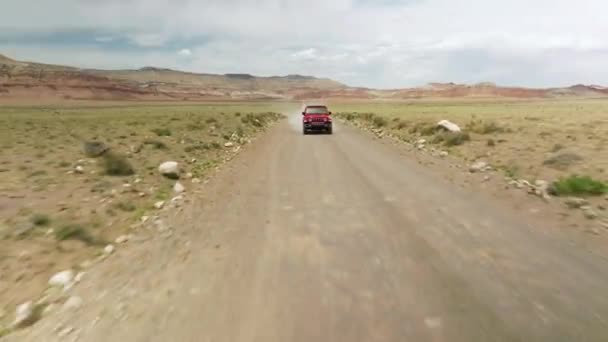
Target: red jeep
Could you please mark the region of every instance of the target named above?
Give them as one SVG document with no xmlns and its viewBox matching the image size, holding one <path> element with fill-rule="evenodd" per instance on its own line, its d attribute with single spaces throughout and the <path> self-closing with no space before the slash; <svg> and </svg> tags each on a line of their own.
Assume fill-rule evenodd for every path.
<svg viewBox="0 0 608 342">
<path fill-rule="evenodd" d="M 306 106 L 305 110 L 302 112 L 303 118 L 303 135 L 313 131 L 318 132 L 324 132 L 332 135 L 332 124 L 331 113 L 326 106 L 315 105 L 313 106 Z"/>
</svg>

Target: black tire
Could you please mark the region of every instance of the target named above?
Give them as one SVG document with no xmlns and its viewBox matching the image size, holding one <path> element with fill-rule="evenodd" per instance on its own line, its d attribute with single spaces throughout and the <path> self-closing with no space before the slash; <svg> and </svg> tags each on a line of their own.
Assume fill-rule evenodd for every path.
<svg viewBox="0 0 608 342">
<path fill-rule="evenodd" d="M 302 133 L 303 135 L 307 135 L 308 133 L 306 129 L 303 129 Z"/>
<path fill-rule="evenodd" d="M 333 133 L 333 128 L 331 127 L 327 130 L 327 134 L 332 135 Z"/>
</svg>

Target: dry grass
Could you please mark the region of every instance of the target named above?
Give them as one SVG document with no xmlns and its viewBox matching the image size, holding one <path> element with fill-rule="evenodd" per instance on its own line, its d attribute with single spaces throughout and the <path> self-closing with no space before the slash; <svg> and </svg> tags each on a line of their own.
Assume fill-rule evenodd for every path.
<svg viewBox="0 0 608 342">
<path fill-rule="evenodd" d="M 230 150 L 223 148 L 224 136 L 237 137 L 236 146 L 262 131 L 266 125 L 277 119 L 281 108 L 271 104 L 225 104 L 216 103 L 200 105 L 111 105 L 79 107 L 0 107 L 0 234 L 0 268 L 3 274 L 21 274 L 20 278 L 0 282 L 0 303 L 5 303 L 10 311 L 21 301 L 30 300 L 37 290 L 43 289 L 51 274 L 95 256 L 99 251 L 101 242 L 110 241 L 123 234 L 148 211 L 152 211 L 156 198 L 171 199 L 173 183 L 158 174 L 158 164 L 168 160 L 178 161 L 184 173 L 191 172 L 197 177 L 204 177 L 227 157 Z M 29 262 L 17 262 L 20 251 L 30 251 Z"/>
<path fill-rule="evenodd" d="M 498 99 L 470 100 L 426 100 L 402 102 L 344 102 L 331 104 L 332 109 L 341 117 L 350 122 L 356 122 L 363 126 L 374 127 L 373 119 L 380 116 L 395 124 L 382 128 L 404 141 L 416 141 L 419 137 L 423 137 L 440 147 L 453 150 L 466 161 L 473 161 L 481 156 L 493 165 L 502 167 L 508 174 L 533 180 L 540 179 L 551 181 L 576 173 L 588 175 L 596 179 L 607 180 L 608 176 L 605 172 L 608 168 L 608 101 L 595 99 L 581 100 L 540 100 L 522 101 Z M 444 118 L 456 123 L 469 135 L 470 140 L 454 140 L 454 144 L 446 142 L 445 136 L 437 132 L 436 123 Z M 517 167 L 511 167 L 513 160 L 517 161 Z"/>
</svg>

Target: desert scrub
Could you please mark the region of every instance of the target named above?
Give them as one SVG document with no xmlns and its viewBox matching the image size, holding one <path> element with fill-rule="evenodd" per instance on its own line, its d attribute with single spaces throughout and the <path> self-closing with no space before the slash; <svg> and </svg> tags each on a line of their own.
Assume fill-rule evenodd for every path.
<svg viewBox="0 0 608 342">
<path fill-rule="evenodd" d="M 500 133 L 504 133 L 510 131 L 504 127 L 493 121 L 471 120 L 466 126 L 467 130 L 475 133 L 485 135 L 485 134 Z"/>
<path fill-rule="evenodd" d="M 373 125 L 377 128 L 381 128 L 387 126 L 388 122 L 386 119 L 386 118 L 379 116 L 375 116 L 372 121 Z"/>
<path fill-rule="evenodd" d="M 128 176 L 135 174 L 134 169 L 125 156 L 113 153 L 108 153 L 103 155 L 103 167 L 105 174 L 113 176 Z"/>
<path fill-rule="evenodd" d="M 55 231 L 55 239 L 59 241 L 72 240 L 78 240 L 90 245 L 95 244 L 96 240 L 84 226 L 77 224 L 72 223 L 64 225 Z"/>
<path fill-rule="evenodd" d="M 427 122 L 416 122 L 409 130 L 409 132 L 413 134 L 419 134 L 425 136 L 433 135 L 437 130 L 437 128 L 435 124 Z"/>
<path fill-rule="evenodd" d="M 509 164 L 502 167 L 503 170 L 506 176 L 513 179 L 518 178 L 518 177 L 520 173 L 520 167 L 517 165 L 513 164 Z"/>
<path fill-rule="evenodd" d="M 559 179 L 558 181 L 553 182 L 550 189 L 551 193 L 557 196 L 579 195 L 586 196 L 600 195 L 608 193 L 608 184 L 604 182 L 596 180 L 588 176 L 583 176 L 573 175 L 568 177 Z"/>
<path fill-rule="evenodd" d="M 470 141 L 470 137 L 468 133 L 464 132 L 443 132 L 436 135 L 433 140 L 433 143 L 442 143 L 446 146 L 456 146 L 464 144 L 466 141 Z"/>
<path fill-rule="evenodd" d="M 397 119 L 399 120 L 395 121 L 395 129 L 400 130 L 402 130 L 408 127 L 408 122 L 403 120 Z"/>
<path fill-rule="evenodd" d="M 156 149 L 160 149 L 165 150 L 163 149 L 168 149 L 167 145 L 163 142 L 159 140 L 151 139 L 147 139 L 143 141 L 144 146 L 145 145 L 149 145 Z"/>
<path fill-rule="evenodd" d="M 36 226 L 47 226 L 50 224 L 51 220 L 49 216 L 45 214 L 37 213 L 33 215 L 32 215 L 30 219 L 31 222 Z"/>
<path fill-rule="evenodd" d="M 136 210 L 138 208 L 132 202 L 124 201 L 119 201 L 121 202 L 117 202 L 114 206 L 118 209 L 122 211 L 128 212 L 132 212 Z"/>
<path fill-rule="evenodd" d="M 171 136 L 172 134 L 172 132 L 167 128 L 156 128 L 151 130 L 154 133 L 158 136 Z"/>
<path fill-rule="evenodd" d="M 563 153 L 557 154 L 543 161 L 543 165 L 559 170 L 565 170 L 570 166 L 584 159 L 580 155 L 570 152 L 565 152 Z"/>
</svg>

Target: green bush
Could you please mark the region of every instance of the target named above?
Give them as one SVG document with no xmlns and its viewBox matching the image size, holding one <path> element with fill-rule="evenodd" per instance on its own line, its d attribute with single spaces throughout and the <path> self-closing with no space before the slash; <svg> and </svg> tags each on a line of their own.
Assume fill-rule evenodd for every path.
<svg viewBox="0 0 608 342">
<path fill-rule="evenodd" d="M 95 238 L 88 232 L 86 228 L 81 225 L 77 224 L 68 224 L 61 227 L 55 231 L 55 236 L 56 240 L 60 241 L 71 240 L 77 240 L 82 241 L 90 245 L 95 244 L 96 242 Z"/>
<path fill-rule="evenodd" d="M 103 167 L 105 174 L 113 176 L 128 176 L 135 174 L 134 169 L 127 159 L 126 157 L 113 153 L 108 153 L 103 155 Z"/>
<path fill-rule="evenodd" d="M 403 120 L 398 120 L 395 126 L 396 129 L 400 130 L 404 129 L 408 127 L 408 122 Z"/>
<path fill-rule="evenodd" d="M 470 135 L 465 132 L 444 132 L 437 134 L 433 140 L 433 143 L 442 143 L 446 146 L 456 146 L 464 144 L 466 141 L 470 141 Z"/>
<path fill-rule="evenodd" d="M 172 132 L 167 128 L 156 128 L 151 130 L 154 133 L 158 136 L 171 136 L 172 134 Z"/>
<path fill-rule="evenodd" d="M 506 176 L 513 179 L 518 178 L 520 172 L 520 168 L 519 166 L 514 164 L 509 164 L 511 165 L 508 165 L 503 168 Z"/>
<path fill-rule="evenodd" d="M 33 224 L 37 226 L 47 226 L 49 225 L 51 221 L 49 216 L 45 214 L 41 214 L 37 213 L 39 214 L 34 214 L 30 219 Z"/>
<path fill-rule="evenodd" d="M 386 118 L 379 116 L 375 116 L 373 119 L 373 123 L 376 128 L 380 128 L 385 127 L 388 123 L 388 121 L 386 119 Z"/>
<path fill-rule="evenodd" d="M 560 179 L 553 183 L 550 190 L 553 194 L 558 196 L 579 195 L 600 195 L 608 193 L 608 184 L 601 181 L 595 180 L 588 176 L 582 176 L 575 175 Z"/>
<path fill-rule="evenodd" d="M 424 136 L 427 136 L 435 134 L 437 130 L 437 126 L 435 124 L 427 122 L 416 122 L 409 130 L 409 132 L 413 134 L 417 133 Z"/>
</svg>

